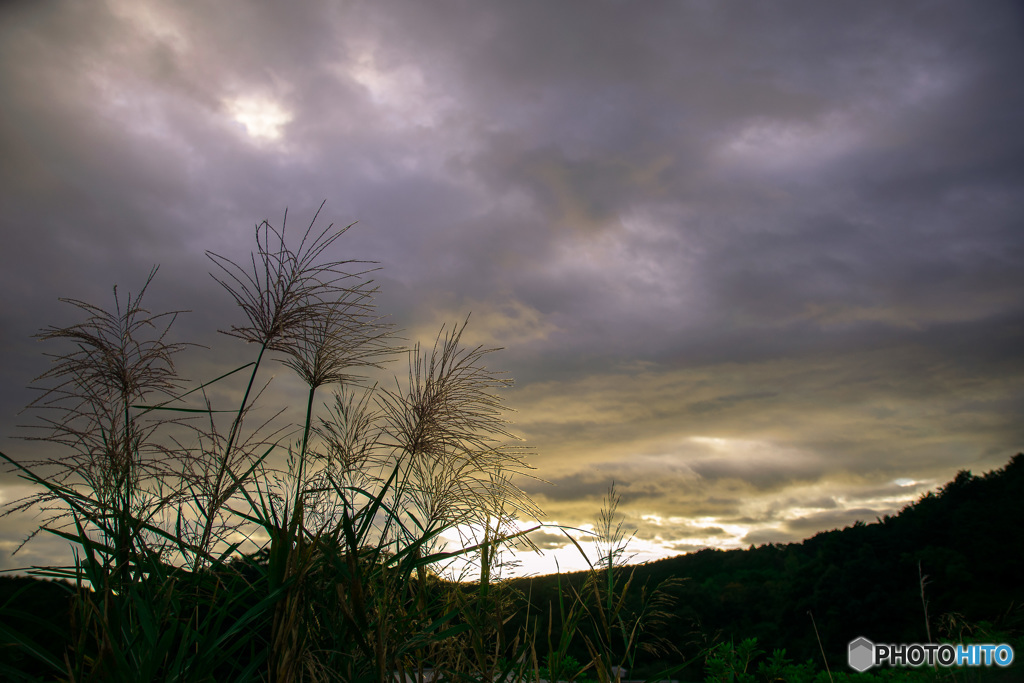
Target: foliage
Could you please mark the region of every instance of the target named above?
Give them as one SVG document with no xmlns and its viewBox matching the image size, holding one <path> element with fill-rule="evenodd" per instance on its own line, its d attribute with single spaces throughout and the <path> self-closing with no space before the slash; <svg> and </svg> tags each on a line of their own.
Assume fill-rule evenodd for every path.
<svg viewBox="0 0 1024 683">
<path fill-rule="evenodd" d="M 821 653 L 808 612 L 813 612 L 833 674 L 845 662 L 847 644 L 861 635 L 878 642 L 926 642 L 917 562 L 929 577 L 926 588 L 931 630 L 935 639 L 1020 643 L 1024 625 L 1024 586 L 1019 579 L 1024 557 L 1024 456 L 1016 455 L 1002 468 L 981 476 L 962 473 L 936 493 L 928 494 L 899 513 L 868 524 L 858 523 L 845 529 L 820 533 L 800 543 L 767 545 L 727 551 L 708 549 L 631 568 L 634 585 L 656 585 L 670 578 L 687 577 L 670 589 L 675 598 L 668 627 L 652 624 L 648 637 L 671 638 L 686 662 L 703 661 L 708 649 L 721 643 L 740 642 L 753 636 L 767 652 L 783 648 L 797 661 L 813 660 L 823 667 Z M 536 604 L 557 604 L 557 596 L 571 586 L 579 591 L 591 572 L 514 580 L 512 585 Z M 638 652 L 634 672 L 669 663 L 650 654 Z M 568 650 L 581 659 L 589 655 L 576 642 Z M 982 632 L 1000 640 L 978 641 Z M 554 630 L 558 632 L 558 608 L 554 609 Z"/>
<path fill-rule="evenodd" d="M 545 665 L 540 669 L 539 676 L 546 681 L 555 681 L 564 680 L 568 683 L 594 683 L 594 679 L 584 671 L 585 667 L 573 655 L 565 655 L 556 663 L 552 661 L 552 656 L 545 657 Z"/>
<path fill-rule="evenodd" d="M 1015 681 L 1014 672 L 996 669 L 948 669 L 927 667 L 885 667 L 862 672 L 829 672 L 821 669 L 810 659 L 799 665 L 788 658 L 784 649 L 775 649 L 769 657 L 759 649 L 756 638 L 746 638 L 738 644 L 722 642 L 707 651 L 705 663 L 705 683 L 836 683 L 928 683 L 944 681 Z"/>
<path fill-rule="evenodd" d="M 485 366 L 492 350 L 462 344 L 466 323 L 441 328 L 432 346 L 401 349 L 374 307 L 373 264 L 328 257 L 348 228 L 314 230 L 315 217 L 293 250 L 281 229 L 264 222 L 256 228 L 256 249 L 243 264 L 209 253 L 219 283 L 242 311 L 243 320 L 223 332 L 250 345 L 254 359 L 190 389 L 174 369 L 177 355 L 195 346 L 170 339 L 177 311 L 152 313 L 142 305 L 156 268 L 135 296 L 115 294 L 111 310 L 68 298 L 84 321 L 41 331 L 40 340 L 65 345 L 36 384 L 39 421 L 30 437 L 52 448 L 38 461 L 0 456 L 35 488 L 33 495 L 8 505 L 4 513 L 43 511 L 42 531 L 66 540 L 77 550 L 72 567 L 33 567 L 33 575 L 57 581 L 0 584 L 0 674 L 11 680 L 138 681 L 381 681 L 433 672 L 436 680 L 614 680 L 623 668 L 656 681 L 681 671 L 681 662 L 705 662 L 707 680 L 823 681 L 818 644 L 805 616 L 814 610 L 827 661 L 842 661 L 848 640 L 861 634 L 882 642 L 916 642 L 934 632 L 947 639 L 1020 643 L 1024 455 L 983 478 L 966 473 L 893 517 L 817 535 L 803 543 L 727 552 L 709 551 L 630 568 L 617 493 L 611 487 L 596 524 L 598 556 L 585 573 L 512 581 L 502 577 L 502 547 L 527 538 L 519 519 L 538 519 L 541 513 L 514 481 L 529 468 L 508 427 L 499 393 L 511 380 Z M 304 420 L 295 428 L 256 418 L 267 385 L 257 381 L 275 360 L 306 384 Z M 364 376 L 404 352 L 409 356 L 407 378 L 381 387 Z M 473 581 L 448 580 L 457 560 L 477 571 Z M 834 680 L 913 680 L 881 671 Z M 810 661 L 794 665 L 781 645 Z"/>
<path fill-rule="evenodd" d="M 599 682 L 606 683 L 619 679 L 618 672 L 635 668 L 637 655 L 642 650 L 656 655 L 662 649 L 676 652 L 671 640 L 651 637 L 650 631 L 668 620 L 673 600 L 669 591 L 678 581 L 672 577 L 650 589 L 646 584 L 640 588 L 638 601 L 632 605 L 628 600 L 636 574 L 636 568 L 625 568 L 628 540 L 624 532 L 622 519 L 617 514 L 620 498 L 613 484 L 608 491 L 596 524 L 598 563 L 591 565 L 591 570 L 583 586 L 583 596 L 579 600 L 590 628 L 583 630 L 583 639 Z"/>
<path fill-rule="evenodd" d="M 435 667 L 491 673 L 506 643 L 490 646 L 492 632 L 500 632 L 505 597 L 497 584 L 498 547 L 524 534 L 514 520 L 538 511 L 513 480 L 527 469 L 524 451 L 511 444 L 497 391 L 511 382 L 484 365 L 490 349 L 462 345 L 464 325 L 442 328 L 432 349 L 411 348 L 408 379 L 389 388 L 360 385 L 366 368 L 378 368 L 398 352 L 391 329 L 375 314 L 368 263 L 326 257 L 346 228 L 314 230 L 315 217 L 293 250 L 284 233 L 265 222 L 256 227 L 256 251 L 242 264 L 210 253 L 220 283 L 242 310 L 245 320 L 224 332 L 253 345 L 255 359 L 187 391 L 174 368 L 173 357 L 190 345 L 167 341 L 177 312 L 151 314 L 142 303 L 155 268 L 139 293 L 123 302 L 116 289 L 112 310 L 68 299 L 87 319 L 72 326 L 46 328 L 40 338 L 68 344 L 38 381 L 43 430 L 32 437 L 59 449 L 39 461 L 22 461 L 0 454 L 37 492 L 8 506 L 5 514 L 42 508 L 47 515 L 40 530 L 64 538 L 78 550 L 73 567 L 34 567 L 33 574 L 69 582 L 71 635 L 62 653 L 42 646 L 28 633 L 4 626 L 2 634 L 49 676 L 79 681 L 240 680 L 383 680 L 431 661 Z M 294 431 L 248 419 L 262 393 L 257 377 L 272 356 L 306 383 L 305 419 Z M 457 557 L 476 558 L 482 577 L 471 595 L 434 574 Z M 229 411 L 214 405 L 212 396 L 230 394 L 238 377 L 240 401 Z M 457 530 L 465 536 L 463 546 L 448 550 L 441 534 Z M 316 401 L 321 388 L 338 387 L 322 410 Z M 25 669 L 7 666 L 9 677 L 32 677 Z M 5 617 L 24 617 L 9 600 Z"/>
</svg>

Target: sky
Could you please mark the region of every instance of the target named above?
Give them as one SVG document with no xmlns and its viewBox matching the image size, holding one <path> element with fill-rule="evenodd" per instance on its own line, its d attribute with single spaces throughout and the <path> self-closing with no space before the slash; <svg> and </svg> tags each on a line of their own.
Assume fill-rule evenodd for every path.
<svg viewBox="0 0 1024 683">
<path fill-rule="evenodd" d="M 1000 467 L 1024 447 L 1024 46 L 1024 7 L 1018 2 L 621 2 L 315 1 L 288 3 L 21 0 L 0 6 L 0 448 L 21 458 L 40 445 L 19 440 L 32 380 L 48 368 L 38 330 L 77 320 L 61 296 L 109 306 L 112 287 L 137 292 L 154 264 L 161 267 L 146 296 L 154 310 L 189 309 L 174 325 L 174 338 L 208 345 L 179 364 L 192 379 L 208 379 L 247 349 L 215 331 L 240 322 L 240 313 L 212 279 L 205 251 L 247 260 L 258 222 L 306 226 L 326 199 L 317 224 L 354 225 L 339 242 L 339 257 L 378 261 L 379 308 L 411 340 L 432 341 L 439 327 L 469 317 L 468 341 L 504 348 L 488 361 L 516 379 L 503 395 L 538 478 L 520 480 L 549 524 L 588 528 L 614 481 L 636 561 L 698 550 L 791 542 L 897 511 L 967 468 L 977 474 Z M 0 568 L 23 567 L 68 554 L 58 539 L 38 539 L 12 558 L 11 551 L 40 520 L 24 515 L 0 519 Z M 583 567 L 576 548 L 552 525 L 532 534 L 545 555 L 520 557 L 519 573 Z M 0 474 L 0 504 L 26 494 L 24 482 Z M 267 397 L 291 395 L 282 370 Z"/>
</svg>

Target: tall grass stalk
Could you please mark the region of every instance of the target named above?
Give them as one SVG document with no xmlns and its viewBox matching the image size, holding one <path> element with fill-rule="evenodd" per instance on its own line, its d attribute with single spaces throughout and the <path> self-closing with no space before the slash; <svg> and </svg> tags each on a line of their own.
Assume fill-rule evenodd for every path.
<svg viewBox="0 0 1024 683">
<path fill-rule="evenodd" d="M 28 463 L 0 454 L 37 492 L 7 507 L 4 515 L 41 506 L 48 515 L 39 530 L 64 538 L 77 549 L 73 566 L 34 567 L 34 574 L 73 581 L 73 631 L 62 662 L 39 655 L 54 677 L 77 681 L 163 680 L 386 681 L 396 672 L 421 671 L 425 660 L 437 670 L 491 677 L 508 648 L 501 631 L 505 608 L 492 581 L 500 546 L 526 536 L 514 519 L 539 513 L 513 479 L 526 471 L 525 452 L 511 445 L 498 391 L 511 381 L 483 365 L 491 349 L 462 345 L 465 324 L 442 329 L 429 353 L 416 346 L 410 353 L 408 380 L 391 388 L 359 387 L 368 368 L 378 368 L 396 354 L 391 330 L 375 313 L 370 263 L 327 256 L 348 228 L 315 230 L 316 215 L 293 250 L 284 232 L 265 221 L 256 227 L 256 248 L 244 265 L 211 252 L 216 280 L 241 309 L 245 320 L 224 333 L 255 345 L 254 359 L 189 390 L 174 371 L 173 356 L 190 345 L 167 340 L 176 312 L 151 314 L 140 303 L 156 271 L 124 306 L 116 291 L 113 310 L 69 299 L 87 318 L 74 326 L 44 329 L 43 340 L 72 343 L 41 378 L 42 436 L 60 454 Z M 304 419 L 293 431 L 267 422 L 251 429 L 246 418 L 263 394 L 258 377 L 270 358 L 283 363 L 307 384 Z M 459 557 L 478 559 L 481 579 L 474 592 L 442 581 L 436 569 Z M 242 377 L 241 402 L 227 411 L 209 401 L 208 388 Z M 482 535 L 451 550 L 443 535 L 457 529 L 480 529 Z M 337 392 L 324 404 L 319 394 L 332 386 Z M 492 649 L 484 633 L 499 634 Z M 41 651 L 22 639 L 27 652 Z"/>
<path fill-rule="evenodd" d="M 623 517 L 618 512 L 621 498 L 613 482 L 607 492 L 597 519 L 594 542 L 598 554 L 596 562 L 592 562 L 579 544 L 569 536 L 590 566 L 590 571 L 581 591 L 575 593 L 576 602 L 586 618 L 580 632 L 591 659 L 591 666 L 600 683 L 619 683 L 622 671 L 634 668 L 638 652 L 645 651 L 654 654 L 663 652 L 678 654 L 673 643 L 654 634 L 655 628 L 664 624 L 670 616 L 669 609 L 673 601 L 671 593 L 679 579 L 666 580 L 650 589 L 645 585 L 633 591 L 635 568 L 626 568 L 629 558 L 627 552 L 632 536 L 626 537 Z M 681 665 L 658 673 L 651 680 L 668 679 Z"/>
</svg>

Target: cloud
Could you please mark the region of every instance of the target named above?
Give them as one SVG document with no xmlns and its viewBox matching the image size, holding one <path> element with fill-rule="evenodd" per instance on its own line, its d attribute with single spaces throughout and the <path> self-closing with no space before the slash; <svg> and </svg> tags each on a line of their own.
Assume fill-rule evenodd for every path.
<svg viewBox="0 0 1024 683">
<path fill-rule="evenodd" d="M 527 538 L 535 545 L 542 550 L 556 549 L 564 547 L 572 543 L 565 535 L 543 531 L 536 531 L 527 535 Z"/>
<path fill-rule="evenodd" d="M 845 528 L 857 521 L 866 522 L 873 522 L 880 516 L 879 511 L 867 508 L 855 508 L 837 512 L 827 512 L 786 521 L 784 527 L 794 535 L 805 537 L 817 531 Z"/>
<path fill-rule="evenodd" d="M 559 523 L 581 524 L 592 517 L 612 479 L 639 537 L 668 551 L 710 544 L 786 538 L 847 519 L 852 510 L 889 510 L 964 468 L 999 467 L 1024 441 L 1019 423 L 1024 273 L 1021 232 L 1024 137 L 1016 113 L 1024 106 L 1022 16 L 1016 4 L 862 2 L 843 6 L 795 1 L 781 7 L 680 3 L 641 13 L 621 4 L 519 2 L 468 9 L 460 3 L 360 2 L 271 7 L 230 1 L 207 7 L 113 0 L 85 6 L 8 3 L 0 12 L 0 87 L 6 95 L 0 126 L 0 199 L 6 247 L 0 251 L 0 380 L 0 433 L 16 434 L 17 412 L 33 395 L 21 388 L 47 368 L 31 335 L 44 325 L 71 322 L 60 295 L 109 304 L 112 285 L 137 289 L 154 263 L 162 264 L 149 299 L 155 309 L 193 309 L 176 323 L 176 335 L 213 346 L 209 354 L 181 360 L 190 379 L 209 378 L 239 353 L 215 334 L 238 316 L 207 274 L 206 249 L 240 261 L 249 257 L 253 226 L 265 218 L 297 235 L 326 197 L 323 221 L 356 225 L 339 244 L 343 256 L 379 261 L 380 308 L 414 340 L 431 343 L 441 324 L 471 318 L 466 340 L 507 349 L 488 358 L 518 381 L 506 397 L 516 428 L 535 449 L 536 475 L 556 485 L 527 485 Z M 271 395 L 291 399 L 288 381 L 277 377 Z"/>
</svg>

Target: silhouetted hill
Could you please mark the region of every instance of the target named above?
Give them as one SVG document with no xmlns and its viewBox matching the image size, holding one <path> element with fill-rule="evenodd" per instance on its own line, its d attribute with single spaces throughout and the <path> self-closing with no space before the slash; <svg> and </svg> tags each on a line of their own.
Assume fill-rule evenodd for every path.
<svg viewBox="0 0 1024 683">
<path fill-rule="evenodd" d="M 728 551 L 708 550 L 639 565 L 633 583 L 650 587 L 671 577 L 686 578 L 678 589 L 674 623 L 662 633 L 693 658 L 711 641 L 756 637 L 762 649 L 784 648 L 797 661 L 822 658 L 810 617 L 812 613 L 830 662 L 845 665 L 847 644 L 860 635 L 877 642 L 927 642 L 918 567 L 924 575 L 931 638 L 995 643 L 1019 635 L 1024 619 L 1024 455 L 1018 454 L 1003 468 L 978 477 L 964 470 L 937 492 L 927 494 L 894 516 L 819 534 L 802 542 Z M 541 611 L 555 603 L 556 577 L 542 576 L 512 582 Z M 562 576 L 563 584 L 582 585 L 583 573 Z"/>
</svg>

